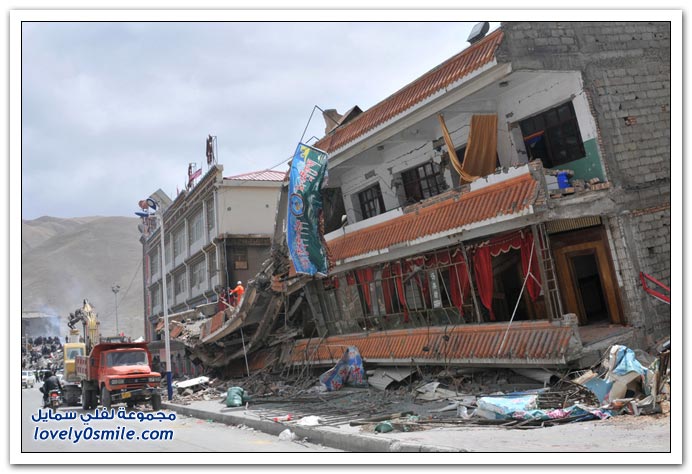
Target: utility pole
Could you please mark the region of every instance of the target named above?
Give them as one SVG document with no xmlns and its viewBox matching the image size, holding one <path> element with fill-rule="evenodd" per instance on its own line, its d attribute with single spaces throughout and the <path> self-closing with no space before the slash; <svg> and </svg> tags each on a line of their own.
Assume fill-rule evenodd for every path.
<svg viewBox="0 0 692 474">
<path fill-rule="evenodd" d="M 112 286 L 112 292 L 114 293 L 115 297 L 115 311 L 116 331 L 116 335 L 118 336 L 120 335 L 118 321 L 117 299 L 117 294 L 120 290 L 120 286 L 119 285 L 116 285 Z"/>
</svg>

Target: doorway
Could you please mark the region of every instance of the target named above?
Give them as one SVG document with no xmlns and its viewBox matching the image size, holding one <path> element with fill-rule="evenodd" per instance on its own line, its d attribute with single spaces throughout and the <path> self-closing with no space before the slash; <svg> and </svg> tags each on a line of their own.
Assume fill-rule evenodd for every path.
<svg viewBox="0 0 692 474">
<path fill-rule="evenodd" d="M 577 297 L 580 308 L 588 324 L 606 320 L 608 319 L 608 311 L 600 277 L 595 252 L 590 252 L 583 255 L 575 255 L 570 258 L 570 264 L 574 274 L 574 278 L 578 293 Z"/>
<path fill-rule="evenodd" d="M 603 323 L 623 324 L 623 320 L 619 292 L 603 226 L 601 226 L 550 235 L 563 305 L 564 312 L 577 314 L 580 325 Z"/>
</svg>

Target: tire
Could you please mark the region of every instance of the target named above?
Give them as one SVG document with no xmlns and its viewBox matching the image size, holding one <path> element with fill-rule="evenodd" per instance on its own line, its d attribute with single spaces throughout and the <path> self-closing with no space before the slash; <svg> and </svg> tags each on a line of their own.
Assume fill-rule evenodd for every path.
<svg viewBox="0 0 692 474">
<path fill-rule="evenodd" d="M 90 410 L 92 409 L 91 398 L 91 391 L 85 388 L 85 386 L 82 386 L 82 392 L 81 399 L 82 409 L 85 410 Z"/>
<path fill-rule="evenodd" d="M 101 393 L 101 404 L 104 408 L 109 409 L 111 408 L 111 395 L 110 391 L 107 390 L 105 384 L 102 388 Z"/>
<path fill-rule="evenodd" d="M 96 390 L 88 390 L 87 395 L 88 399 L 89 409 L 94 409 L 97 407 L 98 403 L 98 395 Z"/>
<path fill-rule="evenodd" d="M 162 407 L 162 402 L 161 395 L 159 394 L 153 394 L 151 398 L 151 402 L 152 410 L 155 411 L 160 411 Z"/>
<path fill-rule="evenodd" d="M 132 409 L 135 405 L 135 403 L 131 401 L 128 401 L 126 404 L 128 409 Z"/>
</svg>

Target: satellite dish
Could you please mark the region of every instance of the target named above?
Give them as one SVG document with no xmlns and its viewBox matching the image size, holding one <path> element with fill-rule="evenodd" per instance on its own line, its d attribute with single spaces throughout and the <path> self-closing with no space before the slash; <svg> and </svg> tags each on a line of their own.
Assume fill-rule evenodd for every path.
<svg viewBox="0 0 692 474">
<path fill-rule="evenodd" d="M 149 198 L 145 201 L 148 205 L 150 207 L 155 210 L 156 210 L 158 206 L 155 200 L 151 198 Z"/>
<path fill-rule="evenodd" d="M 144 218 L 149 216 L 149 214 L 145 212 L 135 212 L 136 215 L 140 217 Z"/>
<path fill-rule="evenodd" d="M 489 22 L 480 22 L 475 25 L 472 30 L 467 39 L 469 43 L 473 44 L 482 39 L 486 35 L 489 30 Z"/>
<path fill-rule="evenodd" d="M 144 226 L 141 222 L 139 225 L 138 223 L 138 230 L 141 232 L 139 233 L 144 233 Z"/>
</svg>

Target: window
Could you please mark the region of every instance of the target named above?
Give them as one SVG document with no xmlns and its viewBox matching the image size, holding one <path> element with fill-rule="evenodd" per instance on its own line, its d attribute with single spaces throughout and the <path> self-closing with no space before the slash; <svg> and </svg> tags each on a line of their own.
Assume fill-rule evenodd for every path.
<svg viewBox="0 0 692 474">
<path fill-rule="evenodd" d="M 248 260 L 247 247 L 233 248 L 233 262 L 235 270 L 248 270 Z"/>
<path fill-rule="evenodd" d="M 361 215 L 362 219 L 367 219 L 385 212 L 385 208 L 379 183 L 358 193 L 358 198 L 360 203 Z"/>
<path fill-rule="evenodd" d="M 209 277 L 210 279 L 216 276 L 217 271 L 216 264 L 216 253 L 215 251 L 211 251 L 209 255 L 209 266 L 208 264 Z"/>
<path fill-rule="evenodd" d="M 186 276 L 185 272 L 175 276 L 175 294 L 178 295 L 184 293 L 186 290 Z"/>
<path fill-rule="evenodd" d="M 172 260 L 172 246 L 170 238 L 168 238 L 165 245 L 165 258 L 166 264 L 169 264 Z"/>
<path fill-rule="evenodd" d="M 202 238 L 203 234 L 203 226 L 202 213 L 200 212 L 195 214 L 190 222 L 190 227 L 189 231 L 190 237 L 190 245 L 198 241 Z"/>
<path fill-rule="evenodd" d="M 184 233 L 182 229 L 174 233 L 173 243 L 173 247 L 174 259 L 183 254 L 184 246 Z"/>
<path fill-rule="evenodd" d="M 144 366 L 148 365 L 148 360 L 146 352 L 142 351 L 130 351 L 126 352 L 110 352 L 106 353 L 106 366 L 109 367 L 130 366 L 135 365 Z"/>
<path fill-rule="evenodd" d="M 577 120 L 572 103 L 568 102 L 542 113 L 521 121 L 520 125 L 527 152 L 531 159 L 540 159 L 548 169 L 582 158 L 586 155 L 583 144 Z"/>
<path fill-rule="evenodd" d="M 154 251 L 149 255 L 150 261 L 150 271 L 151 275 L 155 275 L 159 272 L 160 262 L 160 258 L 158 254 L 158 251 Z"/>
<path fill-rule="evenodd" d="M 205 262 L 202 260 L 192 265 L 190 271 L 190 286 L 193 288 L 203 284 L 205 280 L 205 271 L 204 266 Z"/>
<path fill-rule="evenodd" d="M 214 210 L 214 203 L 213 199 L 209 199 L 206 203 L 206 212 L 207 226 L 207 230 L 209 231 L 213 229 L 215 224 L 215 218 L 214 220 L 215 215 Z"/>
<path fill-rule="evenodd" d="M 414 203 L 439 194 L 446 188 L 444 181 L 441 175 L 439 165 L 433 162 L 429 162 L 421 166 L 403 172 L 401 173 L 405 195 L 407 203 Z"/>
<path fill-rule="evenodd" d="M 152 305 L 153 306 L 155 307 L 160 305 L 161 303 L 161 291 L 159 286 L 154 286 L 151 291 Z"/>
</svg>

